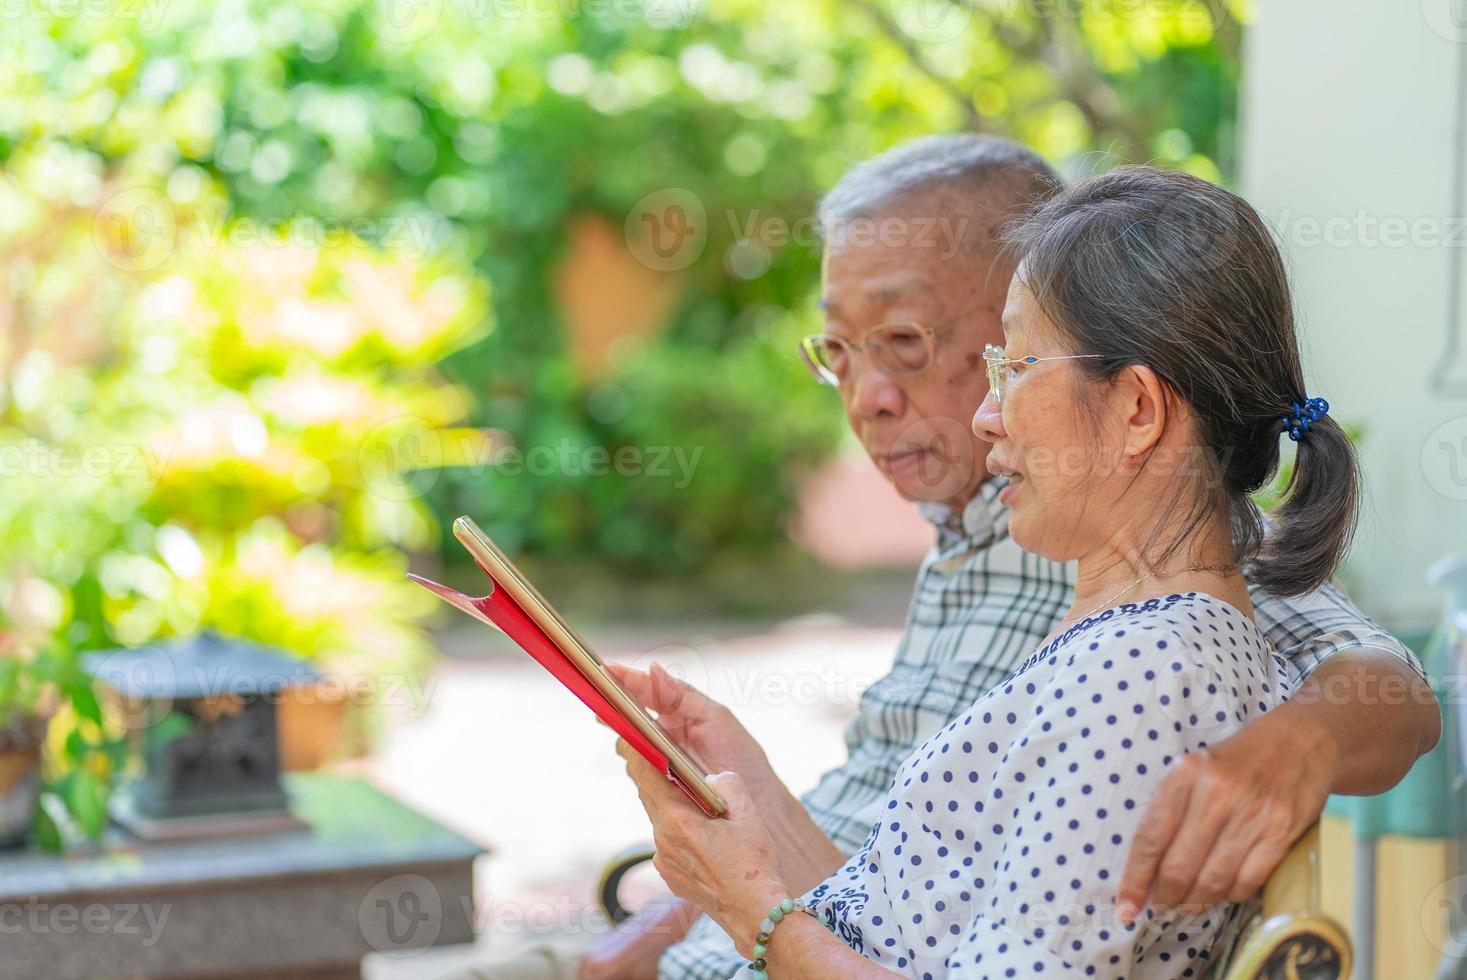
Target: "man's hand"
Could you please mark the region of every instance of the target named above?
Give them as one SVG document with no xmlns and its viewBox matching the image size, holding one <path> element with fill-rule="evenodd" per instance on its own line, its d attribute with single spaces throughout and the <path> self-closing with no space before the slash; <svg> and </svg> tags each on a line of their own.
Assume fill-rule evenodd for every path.
<svg viewBox="0 0 1467 980">
<path fill-rule="evenodd" d="M 693 906 L 679 898 L 671 898 L 650 906 L 619 925 L 614 931 L 597 942 L 583 959 L 579 974 L 580 980 L 656 980 L 659 959 L 666 949 L 683 938 L 699 911 Z"/>
<path fill-rule="evenodd" d="M 1337 654 L 1309 675 L 1292 699 L 1205 751 L 1187 755 L 1166 778 L 1144 814 L 1116 895 L 1118 916 L 1129 922 L 1143 906 L 1201 908 L 1225 901 L 1244 901 L 1258 892 L 1297 838 L 1317 820 L 1330 793 L 1365 794 L 1384 792 L 1403 778 L 1417 758 L 1436 743 L 1440 730 L 1440 711 L 1427 683 L 1389 654 L 1362 650 Z"/>
<path fill-rule="evenodd" d="M 1193 911 L 1225 901 L 1244 901 L 1257 892 L 1297 838 L 1320 816 L 1334 779 L 1334 744 L 1306 718 L 1296 718 L 1285 704 L 1208 749 L 1186 755 L 1164 781 L 1143 815 L 1117 894 L 1117 912 L 1122 921 L 1131 922 L 1146 904 L 1159 908 L 1181 907 Z"/>
</svg>

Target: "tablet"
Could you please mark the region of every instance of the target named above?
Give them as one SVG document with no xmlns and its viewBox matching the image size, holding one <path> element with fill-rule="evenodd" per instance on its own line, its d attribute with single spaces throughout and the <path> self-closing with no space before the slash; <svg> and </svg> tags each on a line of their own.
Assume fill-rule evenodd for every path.
<svg viewBox="0 0 1467 980">
<path fill-rule="evenodd" d="M 469 518 L 461 515 L 453 524 L 453 534 L 492 581 L 490 594 L 474 598 L 414 574 L 408 577 L 475 618 L 501 629 L 602 718 L 640 754 L 680 786 L 707 814 L 721 816 L 727 807 L 705 779 L 706 769 L 671 739 L 655 719 L 636 703 L 604 666 L 604 662 L 479 527 Z"/>
</svg>

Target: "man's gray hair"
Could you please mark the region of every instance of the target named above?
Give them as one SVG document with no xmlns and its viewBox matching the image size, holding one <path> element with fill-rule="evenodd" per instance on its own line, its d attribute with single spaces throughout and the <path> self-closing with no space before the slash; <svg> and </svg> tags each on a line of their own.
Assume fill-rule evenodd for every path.
<svg viewBox="0 0 1467 980">
<path fill-rule="evenodd" d="M 955 134 L 915 138 L 850 168 L 820 202 L 816 218 L 827 241 L 835 241 L 851 223 L 890 215 L 895 208 L 920 200 L 938 205 L 942 214 L 974 217 L 982 213 L 997 214 L 1000 222 L 981 221 L 964 236 L 974 244 L 995 242 L 1007 220 L 1058 193 L 1063 184 L 1058 174 L 1037 153 L 1011 140 L 978 134 Z"/>
</svg>

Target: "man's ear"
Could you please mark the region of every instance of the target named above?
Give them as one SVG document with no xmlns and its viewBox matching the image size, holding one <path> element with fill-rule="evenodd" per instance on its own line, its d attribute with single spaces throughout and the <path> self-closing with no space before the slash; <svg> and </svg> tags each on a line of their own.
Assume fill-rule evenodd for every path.
<svg viewBox="0 0 1467 980">
<path fill-rule="evenodd" d="M 1143 365 L 1131 365 L 1121 371 L 1114 379 L 1114 388 L 1123 405 L 1125 416 L 1123 451 L 1128 460 L 1141 461 L 1160 443 L 1167 424 L 1168 415 L 1174 404 L 1170 396 L 1170 389 L 1152 369 Z"/>
</svg>

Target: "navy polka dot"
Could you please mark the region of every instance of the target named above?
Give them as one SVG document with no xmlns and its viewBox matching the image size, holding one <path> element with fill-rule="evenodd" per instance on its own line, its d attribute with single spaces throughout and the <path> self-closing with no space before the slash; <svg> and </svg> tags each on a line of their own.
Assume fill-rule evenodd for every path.
<svg viewBox="0 0 1467 980">
<path fill-rule="evenodd" d="M 958 737 L 956 721 L 924 742 L 897 772 L 883 816 L 851 862 L 804 897 L 821 920 L 858 951 L 909 977 L 1122 976 L 1136 980 L 1181 976 L 1187 961 L 1206 961 L 1208 950 L 1238 927 L 1236 909 L 1173 922 L 1159 917 L 1148 929 L 1119 928 L 1111 904 L 1141 807 L 1180 757 L 1227 736 L 1283 700 L 1290 687 L 1277 659 L 1253 623 L 1232 607 L 1205 594 L 1190 593 L 1125 605 L 1083 620 L 1025 661 L 1022 668 L 984 696 L 962 717 L 962 728 L 979 727 L 983 734 Z M 960 750 L 961 767 L 938 766 Z M 962 842 L 959 854 L 943 842 Z"/>
</svg>

